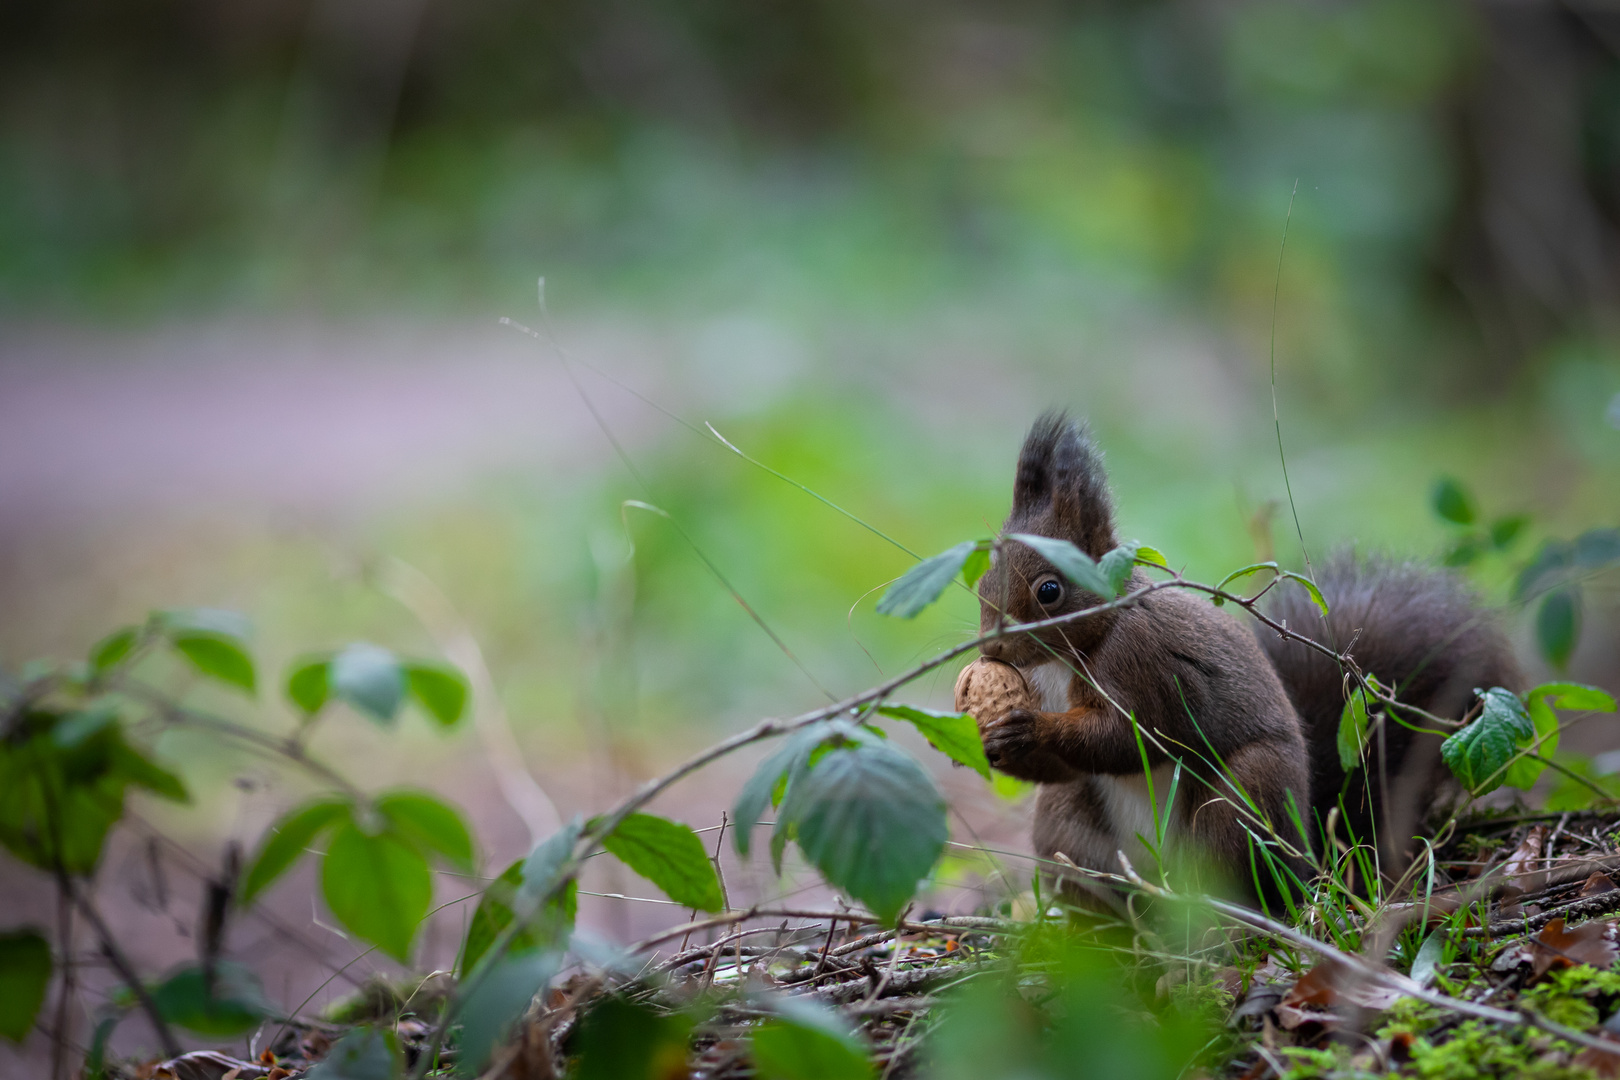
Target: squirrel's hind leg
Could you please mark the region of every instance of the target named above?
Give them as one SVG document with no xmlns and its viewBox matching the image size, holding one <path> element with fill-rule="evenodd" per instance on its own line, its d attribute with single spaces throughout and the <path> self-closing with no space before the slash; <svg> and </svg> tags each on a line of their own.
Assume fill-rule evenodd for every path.
<svg viewBox="0 0 1620 1080">
<path fill-rule="evenodd" d="M 1301 747 L 1273 742 L 1252 743 L 1227 756 L 1225 775 L 1208 786 L 1197 784 L 1198 795 L 1190 800 L 1189 811 L 1194 855 L 1218 876 L 1220 885 L 1254 901 L 1257 883 L 1260 897 L 1272 905 L 1280 901 L 1284 890 L 1298 891 L 1294 878 L 1305 880 L 1309 872 L 1300 854 L 1306 851 L 1289 806 L 1288 793 L 1293 791 L 1293 804 L 1303 814 L 1308 806 L 1308 780 Z"/>
</svg>

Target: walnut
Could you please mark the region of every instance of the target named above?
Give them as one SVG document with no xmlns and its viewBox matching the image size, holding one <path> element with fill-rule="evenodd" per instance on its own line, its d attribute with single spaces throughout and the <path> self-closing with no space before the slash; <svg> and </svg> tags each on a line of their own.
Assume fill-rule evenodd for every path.
<svg viewBox="0 0 1620 1080">
<path fill-rule="evenodd" d="M 975 717 L 982 730 L 1015 709 L 1037 710 L 1039 706 L 1034 694 L 1017 668 L 1003 662 L 981 657 L 962 669 L 955 686 L 955 708 Z"/>
</svg>

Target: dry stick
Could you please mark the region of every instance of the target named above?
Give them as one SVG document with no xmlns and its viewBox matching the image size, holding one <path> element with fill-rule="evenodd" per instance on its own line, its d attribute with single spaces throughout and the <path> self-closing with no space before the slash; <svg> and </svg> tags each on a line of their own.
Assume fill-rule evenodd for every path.
<svg viewBox="0 0 1620 1080">
<path fill-rule="evenodd" d="M 128 959 L 118 947 L 112 934 L 88 898 L 76 890 L 70 878 L 65 874 L 60 874 L 58 883 L 96 932 L 103 952 L 137 1000 L 153 1027 L 166 1056 L 171 1059 L 180 1056 L 183 1051 L 157 1006 Z"/>
<path fill-rule="evenodd" d="M 1135 872 L 1123 850 L 1117 853 L 1128 879 L 1139 888 L 1155 896 L 1199 904 L 1241 923 L 1263 931 L 1347 968 L 1368 981 L 1382 984 L 1401 993 L 1454 1012 L 1502 1024 L 1537 1027 L 1560 1038 L 1609 1054 L 1620 1055 L 1620 1042 L 1599 1039 L 1556 1023 L 1527 1010 L 1516 1011 L 1485 1006 L 1432 991 L 1406 976 L 1310 937 L 1259 913 L 1206 895 L 1178 894 L 1145 881 Z"/>
<path fill-rule="evenodd" d="M 69 891 L 61 886 L 59 880 L 58 897 L 58 934 L 62 959 L 62 976 L 56 1013 L 55 1032 L 52 1041 L 52 1077 L 56 1080 L 65 1080 L 67 1042 L 68 1038 L 68 1015 L 74 988 L 74 970 L 72 942 L 73 912 Z"/>
</svg>

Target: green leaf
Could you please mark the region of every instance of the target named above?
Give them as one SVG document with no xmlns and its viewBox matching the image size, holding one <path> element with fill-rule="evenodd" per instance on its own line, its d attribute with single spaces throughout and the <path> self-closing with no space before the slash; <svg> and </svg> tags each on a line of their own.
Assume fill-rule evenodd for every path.
<svg viewBox="0 0 1620 1080">
<path fill-rule="evenodd" d="M 1524 701 L 1535 732 L 1534 741 L 1526 744 L 1542 757 L 1552 757 L 1559 751 L 1559 723 L 1554 709 L 1612 712 L 1616 710 L 1615 699 L 1598 688 L 1570 682 L 1552 682 L 1535 687 L 1525 695 Z M 1526 790 L 1530 789 L 1546 768 L 1544 762 L 1522 757 L 1510 766 L 1504 778 L 1504 784 Z M 1566 777 L 1559 780 L 1560 786 L 1571 781 Z M 1586 791 L 1588 798 L 1593 793 Z"/>
<path fill-rule="evenodd" d="M 1446 739 L 1441 746 L 1442 759 L 1458 780 L 1475 795 L 1482 795 L 1500 786 L 1505 774 L 1503 769 L 1520 746 L 1527 745 L 1536 732 L 1523 703 L 1508 690 L 1498 687 L 1483 692 L 1484 708 L 1478 718 Z"/>
<path fill-rule="evenodd" d="M 990 564 L 990 541 L 979 541 L 964 563 L 961 572 L 965 583 L 970 589 L 974 586 L 988 569 Z"/>
<path fill-rule="evenodd" d="M 1530 515 L 1521 514 L 1500 518 L 1491 524 L 1489 534 L 1491 546 L 1498 551 L 1506 550 L 1518 539 L 1530 522 Z"/>
<path fill-rule="evenodd" d="M 1566 578 L 1575 561 L 1575 546 L 1566 541 L 1552 539 L 1545 542 L 1531 561 L 1520 573 L 1515 583 L 1514 598 L 1521 600 L 1530 598 Z"/>
<path fill-rule="evenodd" d="M 483 1073 L 494 1050 L 505 1040 L 513 1023 L 521 1017 L 536 996 L 557 972 L 560 966 L 560 956 L 551 952 L 528 951 L 510 953 L 478 978 L 458 1012 L 464 1023 L 455 1070 L 462 1075 L 477 1076 Z"/>
<path fill-rule="evenodd" d="M 537 846 L 523 862 L 523 882 L 519 900 L 531 904 L 553 892 L 560 883 L 560 876 L 584 830 L 583 820 L 576 814 L 555 833 Z"/>
<path fill-rule="evenodd" d="M 134 627 L 126 627 L 105 637 L 92 648 L 89 658 L 91 669 L 97 675 L 103 674 L 115 667 L 130 655 L 139 639 L 139 630 Z"/>
<path fill-rule="evenodd" d="M 487 887 L 468 925 L 458 969 L 463 977 L 473 970 L 490 946 L 516 916 L 514 906 L 525 881 L 523 870 L 526 860 L 517 860 Z M 514 955 L 539 949 L 558 948 L 567 942 L 577 913 L 577 884 L 570 880 L 562 892 L 548 901 L 545 911 L 531 919 L 531 926 L 514 934 L 508 952 Z"/>
<path fill-rule="evenodd" d="M 332 692 L 358 710 L 381 722 L 391 722 L 397 714 L 405 693 L 405 676 L 398 659 L 389 650 L 367 643 L 357 643 L 342 651 L 330 663 L 329 679 Z"/>
<path fill-rule="evenodd" d="M 700 839 L 690 827 L 652 814 L 636 813 L 626 817 L 602 841 L 603 846 L 635 872 L 653 883 L 672 900 L 683 906 L 714 912 L 725 907 L 716 871 Z"/>
<path fill-rule="evenodd" d="M 1111 599 L 1114 595 L 1113 584 L 1093 559 L 1069 541 L 1030 534 L 1011 534 L 1006 538 L 1025 544 L 1050 563 L 1056 570 L 1073 583 L 1103 599 Z"/>
<path fill-rule="evenodd" d="M 1364 686 L 1356 685 L 1342 711 L 1337 736 L 1337 749 L 1341 766 L 1347 774 L 1360 765 L 1366 743 L 1369 723 L 1367 699 Z"/>
<path fill-rule="evenodd" d="M 176 634 L 197 633 L 209 634 L 229 638 L 246 645 L 251 633 L 251 623 L 245 615 L 231 610 L 208 608 L 188 608 L 184 609 L 170 609 L 153 613 L 152 625 L 162 632 L 171 636 Z"/>
<path fill-rule="evenodd" d="M 404 1075 L 404 1064 L 395 1034 L 390 1031 L 367 1026 L 353 1029 L 335 1044 L 322 1061 L 308 1071 L 306 1080 L 397 1080 Z"/>
<path fill-rule="evenodd" d="M 903 618 L 913 618 L 937 599 L 966 564 L 977 548 L 977 542 L 965 541 L 940 554 L 925 560 L 910 569 L 889 587 L 875 608 L 878 613 Z"/>
<path fill-rule="evenodd" d="M 472 839 L 462 818 L 454 808 L 425 793 L 405 791 L 393 791 L 379 796 L 373 801 L 374 808 L 388 820 L 393 831 L 413 842 L 424 854 L 431 852 L 440 854 L 458 870 L 470 874 L 474 868 Z"/>
<path fill-rule="evenodd" d="M 799 729 L 763 761 L 739 793 L 732 812 L 734 822 L 733 839 L 738 854 L 746 858 L 750 852 L 752 833 L 767 807 L 778 804 L 787 787 L 783 780 L 800 775 L 808 765 L 811 754 L 824 741 L 834 734 L 834 726 L 826 722 L 816 722 Z"/>
<path fill-rule="evenodd" d="M 190 801 L 189 793 L 178 776 L 153 762 L 128 745 L 121 736 L 110 743 L 108 761 L 109 773 L 137 786 L 142 787 L 170 801 L 185 803 Z"/>
<path fill-rule="evenodd" d="M 973 769 L 988 780 L 992 777 L 976 720 L 969 714 L 940 712 L 907 705 L 885 704 L 878 706 L 876 711 L 883 715 L 911 723 L 938 750 L 957 762 Z"/>
<path fill-rule="evenodd" d="M 1098 568 L 1113 590 L 1105 596 L 1110 599 L 1121 595 L 1125 590 L 1136 560 L 1140 545 L 1133 541 L 1124 543 L 1104 554 L 1098 562 Z"/>
<path fill-rule="evenodd" d="M 687 1075 L 686 1061 L 692 1021 L 681 1013 L 659 1014 L 647 1006 L 635 1004 L 615 996 L 600 1000 L 582 1019 L 578 1036 L 580 1051 L 577 1071 L 571 1074 L 571 1080 L 658 1080 Z"/>
<path fill-rule="evenodd" d="M 1605 797 L 1592 790 L 1594 786 L 1606 794 L 1608 800 L 1620 799 L 1620 775 L 1599 773 L 1591 759 L 1580 755 L 1562 753 L 1557 756 L 1558 764 L 1584 778 L 1589 784 L 1580 782 L 1562 773 L 1558 774 L 1555 784 L 1548 794 L 1544 807 L 1549 812 L 1573 812 L 1587 810 Z"/>
<path fill-rule="evenodd" d="M 1557 670 L 1564 670 L 1573 651 L 1578 637 L 1579 613 L 1579 595 L 1574 587 L 1566 586 L 1549 593 L 1542 601 L 1538 609 L 1535 622 L 1537 644 L 1544 658 Z"/>
<path fill-rule="evenodd" d="M 256 693 L 256 672 L 252 658 L 237 639 L 219 634 L 190 631 L 171 635 L 171 643 L 201 674 L 241 689 L 250 694 Z"/>
<path fill-rule="evenodd" d="M 1324 618 L 1328 616 L 1330 612 L 1328 603 L 1316 583 L 1308 578 L 1290 571 L 1283 571 L 1281 576 L 1299 584 L 1306 590 L 1313 602 L 1318 608 Z"/>
<path fill-rule="evenodd" d="M 1136 549 L 1136 562 L 1155 566 L 1165 569 L 1170 569 L 1166 556 L 1156 549 L 1142 544 Z"/>
<path fill-rule="evenodd" d="M 34 931 L 20 930 L 0 934 L 0 1035 L 18 1044 L 29 1034 L 44 999 L 53 968 L 51 950 L 45 939 Z"/>
<path fill-rule="evenodd" d="M 1247 578 L 1263 570 L 1269 570 L 1274 574 L 1280 575 L 1282 571 L 1275 561 L 1247 565 L 1230 573 L 1216 584 L 1216 588 L 1223 591 L 1227 585 Z"/>
<path fill-rule="evenodd" d="M 289 868 L 321 832 L 340 823 L 352 821 L 352 806 L 346 799 L 326 798 L 307 804 L 288 813 L 267 833 L 243 877 L 237 900 L 244 907 Z"/>
<path fill-rule="evenodd" d="M 1472 534 L 1461 538 L 1446 552 L 1442 559 L 1442 565 L 1451 568 L 1459 568 L 1471 565 L 1479 559 L 1484 552 L 1480 539 Z"/>
<path fill-rule="evenodd" d="M 151 991 L 152 1000 L 165 1020 L 203 1036 L 226 1038 L 251 1030 L 274 1012 L 256 975 L 241 965 L 226 961 L 218 961 L 213 972 L 213 991 L 210 995 L 204 970 L 198 965 L 185 966 Z"/>
<path fill-rule="evenodd" d="M 1534 687 L 1526 696 L 1527 702 L 1533 707 L 1536 703 L 1543 702 L 1555 709 L 1577 711 L 1616 712 L 1617 708 L 1616 698 L 1599 688 L 1572 682 L 1551 682 Z"/>
<path fill-rule="evenodd" d="M 1470 525 L 1474 523 L 1477 515 L 1473 501 L 1467 492 L 1458 481 L 1450 477 L 1443 477 L 1436 483 L 1431 498 L 1433 509 L 1441 518 L 1459 525 Z"/>
<path fill-rule="evenodd" d="M 455 726 L 464 713 L 470 693 L 467 681 L 459 671 L 449 665 L 412 662 L 404 667 L 409 693 L 428 714 L 445 727 Z"/>
<path fill-rule="evenodd" d="M 288 699 L 306 715 L 313 715 L 330 699 L 330 656 L 302 661 L 293 667 L 287 675 L 285 687 Z"/>
<path fill-rule="evenodd" d="M 876 739 L 867 743 L 833 749 L 788 787 L 780 817 L 791 825 L 799 848 L 833 886 L 860 900 L 885 924 L 893 921 L 937 860 L 948 838 L 945 803 L 929 775 L 904 753 Z"/>
<path fill-rule="evenodd" d="M 345 927 L 403 963 L 408 963 L 413 938 L 432 901 L 432 877 L 427 861 L 408 840 L 390 831 L 368 836 L 351 820 L 338 825 L 322 863 L 322 891 L 328 907 Z"/>
<path fill-rule="evenodd" d="M 755 1032 L 751 1045 L 756 1074 L 764 1080 L 871 1080 L 876 1074 L 864 1044 L 843 1025 L 829 1010 L 817 1008 L 793 998 L 785 998 L 781 1003 L 781 1015 L 766 1022 Z"/>
<path fill-rule="evenodd" d="M 1620 562 L 1620 529 L 1592 529 L 1578 536 L 1574 542 L 1574 560 L 1577 566 L 1589 569 L 1600 569 Z"/>
<path fill-rule="evenodd" d="M 1447 932 L 1443 926 L 1431 932 L 1421 944 L 1412 964 L 1410 975 L 1412 980 L 1422 986 L 1428 986 L 1433 982 L 1438 968 L 1444 957 Z"/>
</svg>

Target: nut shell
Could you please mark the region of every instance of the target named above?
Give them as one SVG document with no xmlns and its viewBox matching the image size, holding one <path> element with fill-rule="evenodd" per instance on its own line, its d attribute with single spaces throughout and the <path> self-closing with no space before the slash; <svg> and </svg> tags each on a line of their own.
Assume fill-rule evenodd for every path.
<svg viewBox="0 0 1620 1080">
<path fill-rule="evenodd" d="M 1039 705 L 1019 669 L 1003 662 L 981 657 L 962 669 L 955 686 L 955 706 L 959 711 L 969 713 L 978 721 L 981 729 L 1016 709 L 1036 710 Z"/>
</svg>

